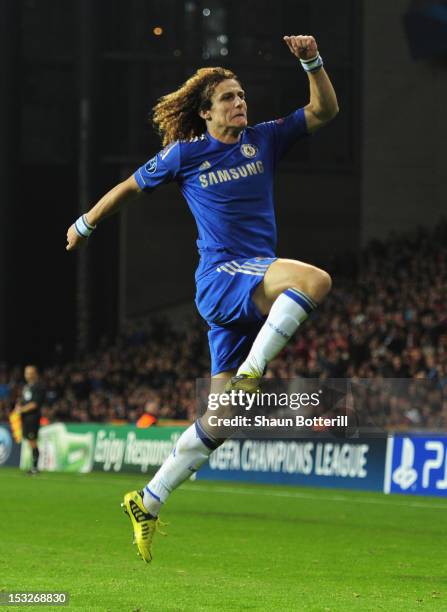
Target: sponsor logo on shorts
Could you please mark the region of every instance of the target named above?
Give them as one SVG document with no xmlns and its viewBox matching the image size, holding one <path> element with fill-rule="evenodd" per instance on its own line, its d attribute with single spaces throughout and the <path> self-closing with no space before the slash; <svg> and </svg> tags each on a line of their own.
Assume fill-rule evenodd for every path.
<svg viewBox="0 0 447 612">
<path fill-rule="evenodd" d="M 256 156 L 258 151 L 257 147 L 251 144 L 243 144 L 240 149 L 242 154 L 246 157 L 248 158 L 252 158 Z"/>
</svg>

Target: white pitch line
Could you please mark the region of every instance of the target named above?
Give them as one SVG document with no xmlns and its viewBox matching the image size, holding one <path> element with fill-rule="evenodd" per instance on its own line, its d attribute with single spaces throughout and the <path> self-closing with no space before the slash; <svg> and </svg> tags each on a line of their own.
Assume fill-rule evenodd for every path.
<svg viewBox="0 0 447 612">
<path fill-rule="evenodd" d="M 385 499 L 359 498 L 344 497 L 341 495 L 317 495 L 309 493 L 280 491 L 267 491 L 259 489 L 246 490 L 230 487 L 208 487 L 202 485 L 203 481 L 198 481 L 199 489 L 194 485 L 182 485 L 179 490 L 188 491 L 198 493 L 203 492 L 208 493 L 213 492 L 225 494 L 256 495 L 301 499 L 333 501 L 338 502 L 351 502 L 363 504 L 390 505 L 400 507 L 404 507 L 446 510 L 447 504 L 431 504 L 427 502 L 409 501 L 403 500 L 400 502 L 391 500 L 389 495 Z M 70 475 L 75 477 L 76 482 L 82 482 L 82 484 L 98 485 L 97 479 L 89 479 L 88 475 L 100 475 L 105 472 L 90 472 L 86 474 L 72 473 Z M 59 478 L 55 475 L 47 476 L 44 472 L 35 477 L 39 480 L 58 482 L 67 482 L 66 478 Z M 121 472 L 117 475 L 129 477 L 136 476 L 145 477 L 145 473 L 127 473 Z M 111 479 L 108 483 L 103 480 L 100 485 L 110 484 L 117 485 Z M 9 474 L 2 473 L 3 476 L 9 476 Z M 110 474 L 116 474 L 113 472 L 107 472 Z M 24 474 L 24 480 L 27 478 Z"/>
<path fill-rule="evenodd" d="M 447 506 L 420 502 L 406 501 L 400 502 L 392 501 L 388 498 L 383 500 L 369 498 L 365 499 L 345 497 L 340 495 L 316 495 L 309 493 L 277 491 L 247 490 L 229 487 L 205 487 L 201 485 L 200 489 L 189 486 L 183 487 L 183 490 L 199 493 L 203 492 L 210 493 L 214 492 L 225 494 L 256 495 L 314 500 L 322 500 L 329 501 L 367 504 L 390 505 L 401 507 L 427 508 L 445 510 Z"/>
</svg>

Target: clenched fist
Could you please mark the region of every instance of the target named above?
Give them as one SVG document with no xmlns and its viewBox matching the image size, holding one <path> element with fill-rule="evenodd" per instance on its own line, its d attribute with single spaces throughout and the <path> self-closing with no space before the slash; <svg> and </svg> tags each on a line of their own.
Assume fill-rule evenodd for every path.
<svg viewBox="0 0 447 612">
<path fill-rule="evenodd" d="M 305 60 L 312 59 L 318 55 L 318 49 L 317 44 L 313 36 L 305 35 L 294 35 L 290 36 L 284 36 L 283 39 L 293 54 L 300 59 Z"/>
<path fill-rule="evenodd" d="M 67 234 L 67 242 L 66 249 L 67 251 L 76 249 L 86 244 L 88 239 L 84 237 L 79 236 L 75 229 L 74 224 L 69 227 Z"/>
</svg>

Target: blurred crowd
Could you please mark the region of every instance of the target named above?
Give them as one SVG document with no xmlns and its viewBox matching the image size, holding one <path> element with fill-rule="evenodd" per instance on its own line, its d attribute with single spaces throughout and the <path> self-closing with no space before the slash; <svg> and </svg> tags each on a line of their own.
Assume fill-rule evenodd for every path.
<svg viewBox="0 0 447 612">
<path fill-rule="evenodd" d="M 111 347 L 104 340 L 98 351 L 79 360 L 60 365 L 54 365 L 41 370 L 41 380 L 46 390 L 46 402 L 42 414 L 51 421 L 90 422 L 136 422 L 143 413 L 151 414 L 157 418 L 186 420 L 193 418 L 195 407 L 195 380 L 206 373 L 209 365 L 206 349 L 206 335 L 198 320 L 194 321 L 187 332 L 175 331 L 166 320 L 159 319 L 137 324 L 130 324 Z M 4 419 L 21 390 L 23 374 L 21 367 L 9 369 L 0 365 L 0 421 Z"/>
<path fill-rule="evenodd" d="M 334 288 L 325 302 L 300 329 L 278 358 L 270 364 L 267 376 L 281 378 L 307 377 L 324 379 L 349 377 L 354 380 L 412 379 L 406 385 L 380 386 L 367 395 L 364 407 L 375 423 L 393 428 L 447 429 L 447 223 L 441 223 L 435 231 L 419 230 L 410 235 L 391 237 L 387 242 L 374 242 L 362 253 L 357 266 L 358 272 L 348 277 L 340 267 L 333 269 Z M 192 420 L 195 415 L 196 379 L 209 377 L 209 356 L 205 324 L 197 317 L 181 332 L 165 319 L 129 325 L 113 344 L 102 343 L 96 352 L 78 360 L 42 368 L 41 377 L 46 390 L 46 402 L 42 413 L 50 421 L 136 422 L 145 412 L 161 419 Z M 20 394 L 23 381 L 23 368 L 0 364 L 0 421 L 5 420 Z"/>
<path fill-rule="evenodd" d="M 374 380 L 376 384 L 365 384 L 371 390 L 366 394 L 363 409 L 371 418 L 371 422 L 392 428 L 447 429 L 447 223 L 443 222 L 432 232 L 423 229 L 406 236 L 393 236 L 386 242 L 374 242 L 363 252 L 355 278 L 338 278 L 334 274 L 334 287 L 329 297 L 310 320 L 306 322 L 280 356 L 270 367 L 271 375 L 278 378 L 292 378 L 298 376 L 313 378 L 349 378 L 355 381 Z M 385 379 L 401 379 L 392 384 L 380 383 Z M 405 385 L 402 379 L 409 379 Z"/>
</svg>

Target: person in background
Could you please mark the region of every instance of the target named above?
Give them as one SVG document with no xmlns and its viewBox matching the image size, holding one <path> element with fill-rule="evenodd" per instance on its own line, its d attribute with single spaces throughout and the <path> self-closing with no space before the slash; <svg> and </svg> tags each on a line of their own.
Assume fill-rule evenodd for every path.
<svg viewBox="0 0 447 612">
<path fill-rule="evenodd" d="M 24 376 L 26 383 L 23 388 L 21 398 L 15 406 L 14 411 L 21 415 L 22 423 L 22 435 L 24 439 L 28 440 L 32 450 L 32 466 L 28 473 L 34 475 L 38 473 L 38 461 L 39 457 L 38 440 L 38 433 L 40 425 L 41 410 L 45 397 L 45 392 L 44 388 L 40 382 L 39 371 L 35 365 L 27 365 L 24 370 Z"/>
</svg>

